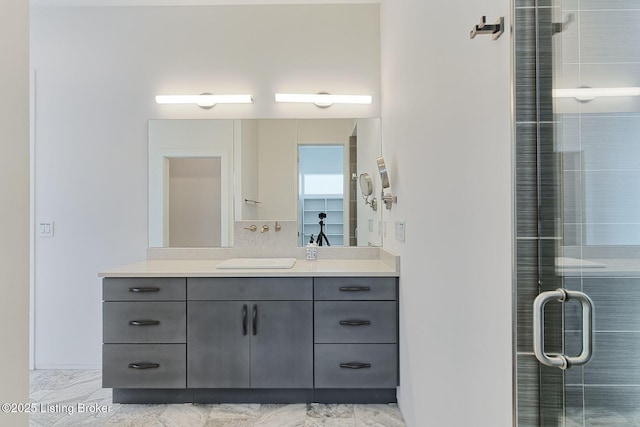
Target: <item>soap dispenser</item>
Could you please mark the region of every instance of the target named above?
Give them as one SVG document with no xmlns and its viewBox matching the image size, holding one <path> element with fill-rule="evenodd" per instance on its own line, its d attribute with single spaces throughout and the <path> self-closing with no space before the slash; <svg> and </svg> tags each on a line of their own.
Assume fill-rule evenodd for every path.
<svg viewBox="0 0 640 427">
<path fill-rule="evenodd" d="M 312 234 L 309 242 L 306 247 L 306 260 L 309 261 L 313 261 L 317 260 L 317 243 L 314 242 L 314 238 L 313 234 Z"/>
</svg>

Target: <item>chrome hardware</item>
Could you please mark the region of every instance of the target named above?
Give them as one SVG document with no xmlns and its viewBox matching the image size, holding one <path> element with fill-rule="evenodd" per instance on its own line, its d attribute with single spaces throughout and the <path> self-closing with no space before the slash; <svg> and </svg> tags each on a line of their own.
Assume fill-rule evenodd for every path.
<svg viewBox="0 0 640 427">
<path fill-rule="evenodd" d="M 374 196 L 370 202 L 369 198 L 373 193 L 374 189 L 374 185 L 373 180 L 368 173 L 362 173 L 359 177 L 359 182 L 362 194 L 365 204 L 370 206 L 374 210 L 372 211 L 377 211 L 377 200 Z"/>
<path fill-rule="evenodd" d="M 282 228 L 280 224 L 276 221 L 275 223 L 275 227 L 274 228 L 275 232 L 277 232 L 281 231 Z"/>
<path fill-rule="evenodd" d="M 547 366 L 556 367 L 562 369 L 566 369 L 576 366 L 581 366 L 587 363 L 593 355 L 593 335 L 594 313 L 592 300 L 584 293 L 577 291 L 571 291 L 560 288 L 554 291 L 541 292 L 534 301 L 533 316 L 534 353 L 539 362 Z M 582 307 L 582 352 L 577 356 L 567 356 L 563 354 L 557 355 L 549 355 L 544 352 L 544 310 L 546 303 L 552 300 L 556 300 L 563 303 L 570 300 L 575 300 L 579 301 Z"/>
<path fill-rule="evenodd" d="M 261 228 L 261 233 L 263 233 L 267 231 L 269 231 L 269 226 L 265 224 L 265 226 L 264 224 Z"/>
<path fill-rule="evenodd" d="M 392 204 L 397 202 L 397 196 L 393 196 L 392 194 L 384 194 L 383 192 L 382 198 L 381 196 L 383 202 L 385 205 L 386 209 L 390 210 L 392 208 Z"/>
<path fill-rule="evenodd" d="M 244 227 L 245 230 L 250 230 L 248 231 L 255 232 L 257 230 L 257 226 L 256 225 L 252 225 L 248 227 Z"/>
<path fill-rule="evenodd" d="M 244 199 L 245 203 L 259 204 L 262 203 L 262 202 L 254 200 L 244 198 L 246 199 Z"/>
<path fill-rule="evenodd" d="M 500 17 L 494 24 L 486 24 L 486 16 L 481 16 L 481 23 L 474 26 L 470 33 L 470 39 L 474 39 L 478 34 L 491 34 L 493 40 L 497 40 L 504 32 L 504 17 Z"/>
<path fill-rule="evenodd" d="M 386 165 L 383 157 L 378 157 L 376 160 L 381 179 L 382 185 L 381 199 L 385 206 L 387 210 L 391 209 L 393 203 L 397 203 L 397 196 L 393 196 L 392 193 L 385 193 L 386 189 L 390 188 L 390 183 L 389 179 Z"/>
</svg>

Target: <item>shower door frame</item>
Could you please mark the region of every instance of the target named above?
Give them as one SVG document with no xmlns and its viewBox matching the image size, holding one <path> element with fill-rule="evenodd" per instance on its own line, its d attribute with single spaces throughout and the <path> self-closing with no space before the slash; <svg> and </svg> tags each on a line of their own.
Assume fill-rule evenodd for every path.
<svg viewBox="0 0 640 427">
<path fill-rule="evenodd" d="M 640 297 L 640 274 L 637 269 L 619 270 L 610 263 L 640 259 L 640 246 L 634 226 L 639 226 L 640 205 L 626 201 L 637 200 L 640 184 L 640 162 L 629 141 L 636 141 L 639 128 L 629 125 L 640 120 L 640 101 L 625 98 L 581 104 L 575 99 L 552 99 L 552 89 L 580 87 L 585 83 L 597 87 L 640 86 L 633 78 L 633 67 L 640 67 L 633 31 L 640 19 L 640 5 L 629 3 L 615 8 L 581 0 L 568 10 L 554 9 L 558 0 L 514 0 L 512 4 L 513 20 L 513 110 L 515 230 L 514 237 L 514 426 L 566 426 L 570 417 L 582 426 L 600 412 L 639 422 L 640 414 L 634 412 L 640 400 L 640 373 L 637 362 L 629 363 L 626 353 L 640 346 L 640 317 L 631 315 L 635 310 L 632 303 Z M 594 358 L 585 369 L 564 371 L 539 364 L 533 353 L 533 301 L 539 293 L 565 288 L 593 291 L 600 324 L 610 323 L 594 331 L 601 345 L 595 348 Z M 562 304 L 550 304 L 546 312 L 548 320 L 544 347 L 547 353 L 576 353 L 575 335 L 580 332 L 579 327 L 564 327 L 575 323 L 573 309 Z M 557 263 L 557 256 L 574 257 L 578 260 L 604 258 L 610 269 L 601 273 L 580 266 L 573 272 Z M 573 119 L 577 124 L 579 148 L 568 149 L 571 140 L 565 134 Z M 567 28 L 576 40 L 560 42 Z M 605 226 L 621 226 L 624 230 L 611 234 Z M 568 64 L 577 70 L 577 78 L 563 68 Z M 588 206 L 606 206 L 606 215 Z M 623 299 L 614 297 L 624 289 L 629 292 Z M 575 22 L 566 18 L 573 10 L 576 14 Z M 614 28 L 619 31 L 601 33 L 602 28 Z M 614 311 L 618 324 L 609 318 Z M 563 195 L 564 188 L 575 200 Z M 634 218 L 628 225 L 623 218 Z M 592 137 L 594 128 L 601 134 Z M 575 160 L 577 165 L 564 167 Z M 617 398 L 607 399 L 610 392 Z M 610 22 L 616 23 L 615 27 L 606 26 Z M 597 226 L 604 226 L 598 235 Z M 622 172 L 615 180 L 610 177 Z M 564 208 L 564 202 L 574 210 Z"/>
</svg>

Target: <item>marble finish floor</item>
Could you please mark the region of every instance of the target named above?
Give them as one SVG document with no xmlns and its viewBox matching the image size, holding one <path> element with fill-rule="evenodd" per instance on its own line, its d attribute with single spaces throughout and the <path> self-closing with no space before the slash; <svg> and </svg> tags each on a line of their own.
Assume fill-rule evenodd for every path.
<svg viewBox="0 0 640 427">
<path fill-rule="evenodd" d="M 217 427 L 311 427 L 319 426 L 340 427 L 403 427 L 405 424 L 397 405 L 305 404 L 280 405 L 266 404 L 199 404 L 125 405 L 112 403 L 111 389 L 101 388 L 101 370 L 38 370 L 30 372 L 30 399 L 34 410 L 30 415 L 30 426 L 127 426 L 136 427 L 149 426 L 194 427 L 198 426 Z"/>
</svg>

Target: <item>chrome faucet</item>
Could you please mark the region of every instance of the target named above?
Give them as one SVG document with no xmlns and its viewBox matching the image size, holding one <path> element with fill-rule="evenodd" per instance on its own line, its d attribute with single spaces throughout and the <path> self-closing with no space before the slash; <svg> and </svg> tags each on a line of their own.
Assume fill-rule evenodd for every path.
<svg viewBox="0 0 640 427">
<path fill-rule="evenodd" d="M 261 233 L 263 233 L 269 230 L 269 226 L 265 224 L 265 226 L 264 224 L 261 228 Z"/>
<path fill-rule="evenodd" d="M 257 230 L 257 226 L 256 225 L 252 225 L 248 227 L 244 227 L 245 230 L 250 230 L 248 231 L 255 232 Z"/>
</svg>

